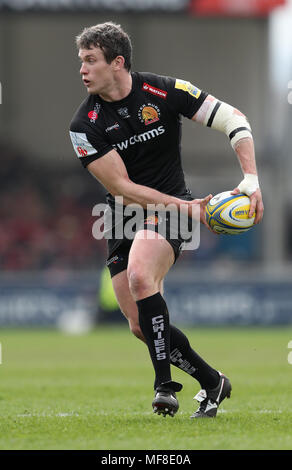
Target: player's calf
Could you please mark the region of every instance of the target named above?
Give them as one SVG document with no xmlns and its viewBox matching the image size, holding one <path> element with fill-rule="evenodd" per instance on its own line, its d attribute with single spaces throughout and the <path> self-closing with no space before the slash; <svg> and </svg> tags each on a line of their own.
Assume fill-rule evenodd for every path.
<svg viewBox="0 0 292 470">
<path fill-rule="evenodd" d="M 146 342 L 143 334 L 141 330 L 140 325 L 136 323 L 131 321 L 132 320 L 128 320 L 129 322 L 129 327 L 132 334 L 145 343 Z"/>
</svg>

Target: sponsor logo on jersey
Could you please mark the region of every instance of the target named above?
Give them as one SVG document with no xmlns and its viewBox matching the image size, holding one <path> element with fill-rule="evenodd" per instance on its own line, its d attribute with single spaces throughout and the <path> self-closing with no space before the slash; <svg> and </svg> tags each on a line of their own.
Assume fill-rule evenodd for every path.
<svg viewBox="0 0 292 470">
<path fill-rule="evenodd" d="M 115 255 L 115 256 L 106 261 L 106 266 L 108 266 L 113 263 L 113 264 L 117 264 L 118 262 L 123 260 L 123 257 L 118 255 Z"/>
<path fill-rule="evenodd" d="M 90 111 L 89 110 L 88 116 L 90 120 L 90 122 L 95 123 L 98 118 L 99 113 L 100 111 L 101 105 L 99 103 L 95 103 L 94 109 Z"/>
<path fill-rule="evenodd" d="M 142 87 L 143 90 L 152 94 L 156 96 L 158 96 L 164 99 L 166 99 L 167 95 L 167 92 L 158 88 L 155 87 L 147 83 L 144 83 Z"/>
<path fill-rule="evenodd" d="M 128 110 L 128 108 L 126 107 L 122 107 L 117 110 L 118 114 L 124 119 L 129 118 L 130 116 Z"/>
<path fill-rule="evenodd" d="M 105 129 L 105 133 L 106 131 L 107 133 L 113 130 L 116 130 L 120 128 L 120 126 L 118 122 L 117 122 L 111 126 L 110 126 Z"/>
<path fill-rule="evenodd" d="M 97 151 L 89 142 L 85 133 L 74 132 L 70 131 L 70 135 L 73 146 L 78 158 L 82 158 L 83 157 L 92 155 L 97 153 Z"/>
<path fill-rule="evenodd" d="M 179 79 L 176 79 L 175 86 L 175 88 L 180 89 L 188 93 L 195 98 L 198 99 L 202 91 L 195 86 L 190 83 L 190 82 Z"/>
<path fill-rule="evenodd" d="M 141 143 L 146 142 L 164 133 L 165 131 L 164 127 L 162 125 L 157 128 L 155 128 L 140 134 L 131 136 L 130 138 L 113 145 L 113 147 L 117 150 L 126 150 L 130 145 L 134 145 L 137 143 Z"/>
<path fill-rule="evenodd" d="M 88 113 L 88 117 L 89 117 L 91 122 L 95 122 L 98 117 L 98 114 L 94 111 L 93 110 Z"/>
<path fill-rule="evenodd" d="M 139 120 L 147 126 L 156 122 L 159 121 L 160 116 L 160 112 L 159 107 L 151 103 L 146 103 L 148 104 L 144 104 L 139 108 L 138 115 Z"/>
<path fill-rule="evenodd" d="M 86 149 L 81 147 L 82 146 L 77 146 L 79 147 L 76 147 L 78 154 L 82 157 L 87 155 L 87 151 Z"/>
</svg>

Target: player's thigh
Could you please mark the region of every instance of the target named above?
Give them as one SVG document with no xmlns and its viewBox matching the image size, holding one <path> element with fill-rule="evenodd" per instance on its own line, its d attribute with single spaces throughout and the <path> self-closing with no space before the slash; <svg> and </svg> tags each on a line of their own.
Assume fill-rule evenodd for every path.
<svg viewBox="0 0 292 470">
<path fill-rule="evenodd" d="M 148 290 L 160 288 L 161 282 L 174 262 L 174 252 L 172 247 L 168 241 L 159 234 L 148 230 L 140 230 L 135 237 L 129 253 L 128 267 L 127 272 L 130 285 L 130 290 L 133 294 L 136 288 L 140 290 Z"/>
</svg>

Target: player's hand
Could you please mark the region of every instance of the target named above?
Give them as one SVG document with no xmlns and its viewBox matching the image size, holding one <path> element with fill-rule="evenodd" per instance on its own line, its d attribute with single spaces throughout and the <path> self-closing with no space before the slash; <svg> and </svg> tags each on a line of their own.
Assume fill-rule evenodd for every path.
<svg viewBox="0 0 292 470">
<path fill-rule="evenodd" d="M 251 218 L 254 214 L 256 210 L 256 214 L 254 224 L 258 224 L 262 219 L 263 218 L 264 208 L 261 191 L 259 187 L 257 190 L 252 193 L 249 197 L 251 202 L 250 205 L 249 217 Z M 239 194 L 240 192 L 239 188 L 237 187 L 230 193 L 233 195 Z"/>
<path fill-rule="evenodd" d="M 214 233 L 218 234 L 212 230 L 206 220 L 206 206 L 213 196 L 214 195 L 210 194 L 204 198 L 200 199 L 195 199 L 191 201 L 190 202 L 190 216 L 193 217 L 192 210 L 192 205 L 199 205 L 200 207 L 200 211 L 199 216 L 201 224 L 202 223 L 213 233 Z M 195 214 L 197 214 L 197 211 L 195 211 Z M 198 219 L 198 216 L 194 218 Z"/>
</svg>

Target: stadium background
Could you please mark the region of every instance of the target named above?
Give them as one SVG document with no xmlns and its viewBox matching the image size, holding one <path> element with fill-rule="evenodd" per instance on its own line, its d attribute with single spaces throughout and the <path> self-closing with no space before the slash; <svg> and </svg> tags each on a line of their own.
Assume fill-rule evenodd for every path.
<svg viewBox="0 0 292 470">
<path fill-rule="evenodd" d="M 263 223 L 244 235 L 234 237 L 214 236 L 202 227 L 200 248 L 192 252 L 185 252 L 168 277 L 165 287 L 170 311 L 174 322 L 192 326 L 199 324 L 218 325 L 291 324 L 292 295 L 291 182 L 292 171 L 291 154 L 292 95 L 292 11 L 291 2 L 282 0 L 234 1 L 205 0 L 75 1 L 0 0 L 0 80 L 1 84 L 0 127 L 1 164 L 0 169 L 1 222 L 0 229 L 0 326 L 55 325 L 72 324 L 78 328 L 92 320 L 115 321 L 121 317 L 102 308 L 102 316 L 98 317 L 100 284 L 105 255 L 105 243 L 94 239 L 91 233 L 93 222 L 92 207 L 104 199 L 104 190 L 81 166 L 73 151 L 68 133 L 69 122 L 76 108 L 86 95 L 79 76 L 79 64 L 73 38 L 86 26 L 109 20 L 120 23 L 130 35 L 134 46 L 133 69 L 168 75 L 188 80 L 217 97 L 237 107 L 248 116 L 253 129 L 257 161 L 265 207 Z M 241 171 L 235 155 L 224 135 L 184 120 L 183 145 L 183 164 L 188 184 L 196 197 L 231 189 L 241 181 Z"/>
</svg>

